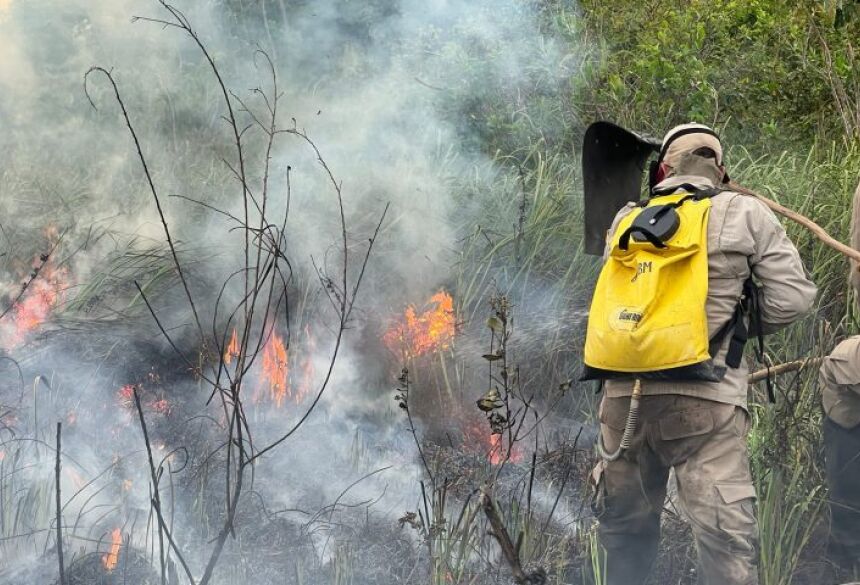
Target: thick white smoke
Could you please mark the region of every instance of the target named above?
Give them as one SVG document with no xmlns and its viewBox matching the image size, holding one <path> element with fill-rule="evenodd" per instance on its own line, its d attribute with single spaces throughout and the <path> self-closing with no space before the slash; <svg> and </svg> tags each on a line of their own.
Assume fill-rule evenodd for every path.
<svg viewBox="0 0 860 585">
<path fill-rule="evenodd" d="M 23 369 L 23 386 L 11 382 L 0 400 L 26 420 L 8 419 L 35 438 L 50 442 L 54 422 L 61 418 L 68 427 L 62 488 L 67 499 L 80 490 L 63 515 L 67 524 L 77 517 L 72 558 L 83 559 L 114 526 L 121 526 L 141 551 L 155 544 L 146 527 L 149 510 L 148 473 L 133 409 L 117 402 L 121 386 L 146 381 L 155 389 L 150 408 L 159 396 L 195 415 L 193 422 L 152 410 L 154 432 L 176 437 L 160 451 L 192 447 L 212 433 L 202 418 L 219 416 L 156 330 L 131 283 L 136 279 L 152 285 L 154 306 L 173 336 L 193 355 L 195 342 L 189 310 L 170 271 L 160 222 L 129 136 L 104 78 L 90 77 L 89 90 L 98 110 L 92 109 L 83 90 L 84 73 L 94 64 L 112 70 L 136 127 L 204 321 L 211 322 L 218 287 L 241 258 L 242 234 L 220 215 L 172 195 L 184 195 L 240 216 L 243 207 L 240 188 L 224 162 L 235 163 L 222 98 L 202 55 L 183 31 L 130 17 L 168 18 L 158 2 L 135 0 L 0 0 L 0 222 L 7 253 L 0 261 L 7 301 L 13 299 L 32 259 L 53 244 L 45 229 L 64 234 L 57 256 L 69 274 L 61 315 L 39 327 L 45 338 L 7 350 Z M 395 363 L 389 363 L 377 336 L 386 317 L 448 285 L 463 231 L 482 220 L 477 200 L 462 188 L 493 167 L 492 154 L 479 149 L 491 105 L 504 102 L 512 116 L 528 114 L 523 94 L 536 91 L 550 97 L 570 73 L 570 55 L 543 33 L 537 5 L 519 0 L 400 0 L 295 2 L 278 1 L 204 0 L 179 4 L 218 64 L 229 89 L 258 112 L 264 105 L 252 88 L 271 89 L 268 70 L 255 49 L 258 45 L 273 58 L 281 92 L 280 125 L 305 129 L 342 185 L 351 247 L 360 254 L 385 204 L 391 207 L 372 256 L 344 352 L 320 408 L 293 441 L 260 462 L 254 486 L 269 510 L 303 509 L 285 516 L 304 523 L 307 511 L 333 503 L 350 483 L 375 469 L 390 467 L 351 489 L 341 503 L 368 502 L 388 520 L 416 502 L 419 471 L 403 419 L 391 400 Z M 324 315 L 329 308 L 310 261 L 337 264 L 339 228 L 335 194 L 309 146 L 293 136 L 281 137 L 272 153 L 270 217 L 280 218 L 286 205 L 288 167 L 292 169 L 287 253 L 296 266 L 295 297 L 317 341 L 310 361 L 318 385 L 332 345 Z M 53 579 L 50 497 L 54 458 L 48 447 L 23 450 L 15 485 L 48 501 L 39 516 L 17 527 L 38 531 L 31 541 L 14 538 L 0 556 L 0 576 L 13 583 Z M 176 532 L 198 573 L 210 538 L 193 524 L 204 512 L 193 491 L 205 469 L 184 469 L 176 472 Z M 275 436 L 302 411 L 290 403 L 286 409 L 256 414 L 261 438 Z M 261 160 L 261 138 L 250 130 L 247 143 L 255 161 Z M 228 289 L 226 306 L 237 303 L 237 291 Z M 262 178 L 257 164 L 250 177 L 258 187 Z M 2 447 L 11 454 L 19 445 L 11 441 Z M 315 554 L 331 556 L 327 544 Z M 224 583 L 238 575 L 225 570 Z"/>
</svg>

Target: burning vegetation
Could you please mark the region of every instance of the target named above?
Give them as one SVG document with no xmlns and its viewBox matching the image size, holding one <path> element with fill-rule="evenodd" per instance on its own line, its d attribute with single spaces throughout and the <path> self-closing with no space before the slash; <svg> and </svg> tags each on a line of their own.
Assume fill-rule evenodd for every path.
<svg viewBox="0 0 860 585">
<path fill-rule="evenodd" d="M 262 383 L 268 387 L 268 395 L 277 408 L 281 407 L 285 397 L 289 396 L 289 368 L 287 350 L 283 338 L 273 331 L 264 345 L 262 355 Z"/>
<path fill-rule="evenodd" d="M 120 550 L 122 546 L 122 533 L 120 528 L 115 528 L 111 533 L 111 543 L 109 552 L 108 552 L 102 556 L 102 563 L 106 572 L 110 573 L 116 568 L 119 558 Z"/>
<path fill-rule="evenodd" d="M 49 322 L 53 314 L 63 303 L 72 284 L 68 268 L 55 266 L 50 254 L 45 253 L 36 257 L 33 262 L 32 269 L 25 275 L 25 279 L 16 292 L 7 301 L 9 308 L 3 312 L 4 319 L 0 323 L 0 346 L 7 351 L 11 351 L 25 343 L 44 324 Z M 47 239 L 51 248 L 55 249 L 59 240 L 55 228 L 47 229 Z"/>
<path fill-rule="evenodd" d="M 440 290 L 429 299 L 420 310 L 413 305 L 408 306 L 403 316 L 394 320 L 383 335 L 383 340 L 387 348 L 405 361 L 427 354 L 450 348 L 454 340 L 456 329 L 456 319 L 454 311 L 454 301 L 450 294 L 444 290 Z"/>
<path fill-rule="evenodd" d="M 22 364 L 21 377 L 34 388 L 2 420 L 11 438 L 28 433 L 40 440 L 0 452 L 0 480 L 22 481 L 27 462 L 52 462 L 52 474 L 31 480 L 49 504 L 0 535 L 0 549 L 16 556 L 18 534 L 41 534 L 50 525 L 56 546 L 58 580 L 43 563 L 9 576 L 9 584 L 46 580 L 61 585 L 290 583 L 379 585 L 434 582 L 481 584 L 510 570 L 483 538 L 491 517 L 472 495 L 478 489 L 514 494 L 517 477 L 528 471 L 525 442 L 537 437 L 535 400 L 520 387 L 515 363 L 507 361 L 512 325 L 501 295 L 492 307 L 500 326 L 476 327 L 457 315 L 462 303 L 434 277 L 415 287 L 424 303 L 394 297 L 387 306 L 407 306 L 370 326 L 366 315 L 380 313 L 377 300 L 359 302 L 363 280 L 383 274 L 373 263 L 374 245 L 387 224 L 387 204 L 378 209 L 372 223 L 349 221 L 345 189 L 322 149 L 295 121 L 284 125 L 277 67 L 267 52 L 255 53 L 267 84 L 242 97 L 227 88 L 218 61 L 187 17 L 169 4 L 159 3 L 169 30 L 191 38 L 221 98 L 233 151 L 224 157 L 230 194 L 204 202 L 180 195 L 177 199 L 196 219 L 222 226 L 225 235 L 205 240 L 225 254 L 213 260 L 187 244 L 188 226 L 168 216 L 155 161 L 166 162 L 148 151 L 144 114 L 128 105 L 126 87 L 111 70 L 95 66 L 85 76 L 85 96 L 102 113 L 116 107 L 149 202 L 145 217 L 160 229 L 163 244 L 147 247 L 135 242 L 115 254 L 109 268 L 74 260 L 89 240 L 64 241 L 54 234 L 0 321 L 4 349 L 11 354 L 40 356 Z M 302 251 L 301 226 L 292 217 L 292 166 L 274 167 L 272 154 L 285 138 L 295 142 L 286 150 L 301 161 L 309 156 L 321 168 L 312 190 L 338 237 L 302 267 L 295 250 Z M 371 388 L 389 385 L 384 373 L 376 380 L 365 372 L 401 370 L 397 417 L 374 406 Z M 41 359 L 77 364 L 73 387 L 62 374 L 33 376 Z M 527 490 L 534 503 L 528 522 L 558 528 L 534 484 Z M 488 367 L 487 378 L 498 394 L 476 407 L 477 362 Z M 55 449 L 45 447 L 46 412 L 57 419 Z M 373 347 L 356 342 L 350 332 L 358 327 L 374 332 Z M 412 506 L 398 522 L 400 511 L 376 511 L 378 502 Z M 27 494 L 30 487 L 4 485 L 0 494 Z M 343 432 L 354 433 L 353 448 L 343 449 Z M 474 351 L 489 331 L 489 353 Z M 15 505 L 27 508 L 36 500 L 14 496 Z M 393 431 L 406 425 L 409 439 Z M 209 146 L 222 151 L 221 136 Z"/>
</svg>

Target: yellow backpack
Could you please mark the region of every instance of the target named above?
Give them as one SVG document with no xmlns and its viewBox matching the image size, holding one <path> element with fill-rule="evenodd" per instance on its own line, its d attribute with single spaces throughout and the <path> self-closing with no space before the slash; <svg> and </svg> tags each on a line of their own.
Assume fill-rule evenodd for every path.
<svg viewBox="0 0 860 585">
<path fill-rule="evenodd" d="M 707 232 L 711 199 L 719 190 L 705 190 L 654 196 L 621 220 L 611 240 L 609 256 L 599 276 L 590 309 L 584 353 L 585 368 L 582 379 L 602 379 L 624 377 L 651 379 L 720 381 L 726 369 L 715 367 L 711 353 L 715 339 L 709 339 L 706 306 L 708 290 L 708 265 Z M 734 329 L 733 345 L 740 344 L 740 350 L 734 347 L 732 361 L 739 364 L 747 334 L 739 308 L 733 320 L 718 333 L 717 348 L 729 329 Z"/>
</svg>

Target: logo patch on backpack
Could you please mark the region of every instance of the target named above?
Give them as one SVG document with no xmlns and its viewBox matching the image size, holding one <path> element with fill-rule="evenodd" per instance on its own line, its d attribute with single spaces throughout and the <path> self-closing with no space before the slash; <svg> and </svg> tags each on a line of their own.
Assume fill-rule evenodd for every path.
<svg viewBox="0 0 860 585">
<path fill-rule="evenodd" d="M 642 310 L 638 308 L 620 307 L 614 313 L 612 321 L 612 327 L 617 330 L 631 331 L 637 328 L 643 319 L 644 316 Z"/>
</svg>

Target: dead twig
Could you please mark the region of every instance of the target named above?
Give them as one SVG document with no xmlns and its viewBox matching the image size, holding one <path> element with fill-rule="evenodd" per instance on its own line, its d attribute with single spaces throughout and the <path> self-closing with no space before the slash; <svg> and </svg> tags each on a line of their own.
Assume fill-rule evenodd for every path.
<svg viewBox="0 0 860 585">
<path fill-rule="evenodd" d="M 108 80 L 112 88 L 117 102 L 120 107 L 126 126 L 134 142 L 138 157 L 141 164 L 157 209 L 176 270 L 193 313 L 194 318 L 200 337 L 201 342 L 205 348 L 206 340 L 196 306 L 193 299 L 178 257 L 176 250 L 161 204 L 160 200 L 138 137 L 132 123 L 118 87 L 110 71 L 102 67 L 94 66 L 89 69 L 84 77 L 84 91 L 92 107 L 97 109 L 89 94 L 87 83 L 90 75 L 94 73 L 102 73 Z"/>
<path fill-rule="evenodd" d="M 522 567 L 517 548 L 512 541 L 487 487 L 481 488 L 480 503 L 491 525 L 491 533 L 495 537 L 510 568 L 515 581 L 519 585 L 544 585 L 547 581 L 546 572 L 541 568 L 527 574 Z"/>
<path fill-rule="evenodd" d="M 796 371 L 809 367 L 816 367 L 821 365 L 824 359 L 823 357 L 811 357 L 780 364 L 759 370 L 748 375 L 748 383 L 751 384 L 764 380 L 769 376 L 774 376 Z"/>
<path fill-rule="evenodd" d="M 860 271 L 860 251 L 857 250 L 837 240 L 828 234 L 824 229 L 811 219 L 751 190 L 730 181 L 727 186 L 732 190 L 742 194 L 754 197 L 759 200 L 776 213 L 781 215 L 795 222 L 811 231 L 816 238 L 827 246 L 858 263 L 858 271 Z"/>
<path fill-rule="evenodd" d="M 162 514 L 159 487 L 159 479 L 160 475 L 156 470 L 147 428 L 137 388 L 133 389 L 133 396 L 142 432 L 147 453 L 152 485 L 152 494 L 151 503 L 158 522 L 160 551 L 159 555 L 162 584 L 166 578 L 166 558 L 163 539 L 167 536 L 169 545 L 174 551 L 183 568 L 190 583 L 196 585 L 196 582 L 183 556 L 179 550 L 167 526 Z"/>
<path fill-rule="evenodd" d="M 57 422 L 56 441 L 55 475 L 56 487 L 56 536 L 60 585 L 66 585 L 63 551 L 62 520 L 61 489 L 60 481 L 61 479 L 61 436 L 62 422 Z"/>
</svg>

